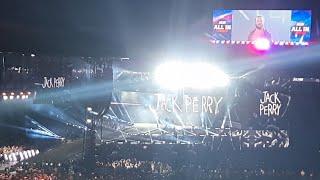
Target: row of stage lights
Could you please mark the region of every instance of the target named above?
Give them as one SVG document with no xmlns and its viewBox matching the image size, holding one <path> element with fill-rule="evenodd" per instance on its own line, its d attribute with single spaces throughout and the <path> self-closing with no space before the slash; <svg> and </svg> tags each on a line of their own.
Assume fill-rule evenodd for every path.
<svg viewBox="0 0 320 180">
<path fill-rule="evenodd" d="M 31 92 L 27 92 L 13 93 L 15 92 L 7 93 L 3 92 L 2 95 L 2 99 L 3 101 L 12 100 L 21 100 L 19 99 L 24 100 L 29 99 L 30 95 L 31 97 Z"/>
<path fill-rule="evenodd" d="M 252 44 L 252 45 L 256 42 L 250 41 L 243 41 L 243 40 L 241 41 L 237 40 L 239 41 L 229 40 L 211 40 L 211 43 L 216 44 L 228 44 L 235 45 L 233 44 L 240 45 L 247 45 Z M 284 41 L 273 41 L 269 42 L 273 45 L 280 46 L 307 46 L 310 44 L 307 42 L 300 42 Z"/>
<path fill-rule="evenodd" d="M 86 110 L 89 114 L 98 115 L 98 113 L 94 112 L 92 108 L 91 107 L 87 107 Z M 92 123 L 92 119 L 88 118 L 86 118 L 86 124 L 91 124 Z"/>
<path fill-rule="evenodd" d="M 71 123 L 66 123 L 67 126 L 70 126 L 75 127 L 81 129 L 86 129 L 80 126 L 81 125 L 76 125 Z"/>
<path fill-rule="evenodd" d="M 33 149 L 31 150 L 27 150 L 19 152 L 12 153 L 8 154 L 0 154 L 0 157 L 3 157 L 4 161 L 15 162 L 26 160 L 39 154 L 39 150 L 37 149 Z"/>
</svg>

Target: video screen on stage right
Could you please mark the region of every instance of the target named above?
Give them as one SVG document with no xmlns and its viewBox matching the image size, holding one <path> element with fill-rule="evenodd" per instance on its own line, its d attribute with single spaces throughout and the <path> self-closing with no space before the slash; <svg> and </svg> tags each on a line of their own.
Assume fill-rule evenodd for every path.
<svg viewBox="0 0 320 180">
<path fill-rule="evenodd" d="M 212 29 L 211 40 L 230 41 L 250 41 L 252 42 L 258 39 L 267 39 L 273 42 L 307 43 L 310 41 L 311 35 L 311 16 L 312 18 L 311 10 L 213 10 Z"/>
</svg>

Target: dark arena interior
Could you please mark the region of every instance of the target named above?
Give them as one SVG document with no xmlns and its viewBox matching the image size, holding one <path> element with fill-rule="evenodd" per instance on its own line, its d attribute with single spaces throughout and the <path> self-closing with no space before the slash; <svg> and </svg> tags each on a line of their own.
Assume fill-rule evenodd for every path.
<svg viewBox="0 0 320 180">
<path fill-rule="evenodd" d="M 174 180 L 209 179 L 248 180 L 254 179 L 273 180 L 320 180 L 320 45 L 320 1 L 282 0 L 166 0 L 42 1 L 38 0 L 22 1 L 11 0 L 1 3 L 0 20 L 0 179 L 62 180 L 71 179 L 170 179 Z"/>
</svg>

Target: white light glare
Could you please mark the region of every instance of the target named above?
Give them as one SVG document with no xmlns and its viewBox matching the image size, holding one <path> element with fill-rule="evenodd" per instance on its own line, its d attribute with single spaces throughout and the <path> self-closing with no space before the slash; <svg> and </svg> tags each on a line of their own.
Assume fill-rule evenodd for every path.
<svg viewBox="0 0 320 180">
<path fill-rule="evenodd" d="M 90 119 L 86 119 L 86 123 L 89 124 L 93 121 Z"/>
<path fill-rule="evenodd" d="M 269 40 L 264 38 L 261 38 L 254 41 L 254 47 L 258 50 L 269 50 L 271 45 L 270 46 L 270 42 Z"/>
<path fill-rule="evenodd" d="M 222 71 L 210 64 L 206 63 L 192 63 L 172 62 L 168 62 L 157 67 L 155 74 L 155 81 L 160 85 L 165 88 L 170 89 L 188 88 L 199 89 L 209 89 L 215 87 L 223 87 L 229 85 L 229 76 Z"/>
<path fill-rule="evenodd" d="M 33 156 L 35 156 L 36 155 L 34 150 L 31 150 L 32 157 Z"/>
<path fill-rule="evenodd" d="M 23 153 L 25 157 L 25 159 L 28 159 L 29 157 L 27 151 L 24 151 Z"/>
</svg>

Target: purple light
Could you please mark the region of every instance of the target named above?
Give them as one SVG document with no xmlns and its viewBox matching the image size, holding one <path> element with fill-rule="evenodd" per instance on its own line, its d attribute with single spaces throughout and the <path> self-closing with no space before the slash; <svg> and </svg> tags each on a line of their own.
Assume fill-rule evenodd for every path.
<svg viewBox="0 0 320 180">
<path fill-rule="evenodd" d="M 254 41 L 254 45 L 255 49 L 265 51 L 265 50 L 269 50 L 271 46 L 270 43 L 271 42 L 267 39 L 263 38 L 259 39 L 258 39 Z"/>
</svg>

